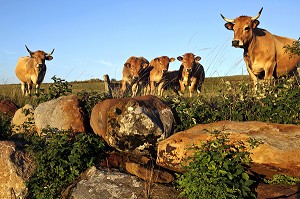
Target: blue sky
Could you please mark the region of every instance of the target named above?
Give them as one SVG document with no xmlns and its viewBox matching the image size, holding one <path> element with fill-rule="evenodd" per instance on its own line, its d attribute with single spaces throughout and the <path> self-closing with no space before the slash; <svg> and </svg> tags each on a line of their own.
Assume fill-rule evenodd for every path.
<svg viewBox="0 0 300 199">
<path fill-rule="evenodd" d="M 112 78 L 120 80 L 122 76 L 123 63 L 131 56 L 143 56 L 150 61 L 156 57 L 164 55 L 175 58 L 185 53 L 190 52 L 202 57 L 201 62 L 205 69 L 207 76 L 222 76 L 248 74 L 242 56 L 244 50 L 231 47 L 231 41 L 233 37 L 233 32 L 225 29 L 223 20 L 220 16 L 221 12 L 226 18 L 234 18 L 241 15 L 255 16 L 261 7 L 265 7 L 259 20 L 261 21 L 259 27 L 269 30 L 271 33 L 298 39 L 300 35 L 300 23 L 299 18 L 300 0 L 262 0 L 252 1 L 230 0 L 226 1 L 214 0 L 205 1 L 191 0 L 180 1 L 176 0 L 96 0 L 74 1 L 64 0 L 38 1 L 28 0 L 24 1 L 18 0 L 0 1 L 0 17 L 1 21 L 0 44 L 0 84 L 20 83 L 14 73 L 17 61 L 20 56 L 27 56 L 26 45 L 33 51 L 40 50 L 51 52 L 54 47 L 53 61 L 47 61 L 47 71 L 44 82 L 52 82 L 51 77 L 56 76 L 70 82 L 75 80 L 79 81 L 95 78 L 103 79 L 103 74 L 108 74 Z M 171 62 L 170 70 L 179 69 L 180 61 Z"/>
</svg>

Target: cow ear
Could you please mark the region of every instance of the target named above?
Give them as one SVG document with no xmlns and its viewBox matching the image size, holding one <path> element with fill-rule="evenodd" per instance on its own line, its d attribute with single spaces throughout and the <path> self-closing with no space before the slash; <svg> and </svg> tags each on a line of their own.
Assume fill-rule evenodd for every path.
<svg viewBox="0 0 300 199">
<path fill-rule="evenodd" d="M 224 26 L 229 30 L 233 30 L 234 24 L 230 22 L 227 23 L 226 22 Z"/>
<path fill-rule="evenodd" d="M 195 59 L 196 61 L 200 61 L 201 59 L 200 55 L 199 57 L 198 55 Z"/>
<path fill-rule="evenodd" d="M 257 20 L 255 20 L 251 23 L 253 24 L 253 28 L 259 27 L 257 26 L 261 23 Z"/>
<path fill-rule="evenodd" d="M 144 68 L 148 67 L 150 65 L 147 63 L 143 63 L 142 66 Z"/>
<path fill-rule="evenodd" d="M 174 62 L 175 61 L 175 57 L 174 59 L 173 57 L 169 59 L 169 62 Z"/>
<path fill-rule="evenodd" d="M 49 61 L 53 59 L 53 57 L 51 56 L 46 56 L 46 58 L 45 59 Z"/>
<path fill-rule="evenodd" d="M 130 68 L 131 64 L 129 63 L 125 63 L 124 66 L 128 68 Z"/>
<path fill-rule="evenodd" d="M 183 59 L 180 55 L 179 57 L 178 55 L 177 60 L 182 61 Z"/>
</svg>

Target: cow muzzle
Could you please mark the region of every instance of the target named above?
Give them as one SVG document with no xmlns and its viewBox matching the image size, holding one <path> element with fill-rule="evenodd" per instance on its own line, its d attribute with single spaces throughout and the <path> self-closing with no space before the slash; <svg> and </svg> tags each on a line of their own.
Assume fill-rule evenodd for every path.
<svg viewBox="0 0 300 199">
<path fill-rule="evenodd" d="M 190 68 L 188 68 L 185 70 L 189 73 L 193 70 Z"/>
<path fill-rule="evenodd" d="M 243 46 L 242 42 L 239 41 L 241 40 L 233 40 L 232 42 L 232 46 L 238 48 L 243 48 Z"/>
</svg>

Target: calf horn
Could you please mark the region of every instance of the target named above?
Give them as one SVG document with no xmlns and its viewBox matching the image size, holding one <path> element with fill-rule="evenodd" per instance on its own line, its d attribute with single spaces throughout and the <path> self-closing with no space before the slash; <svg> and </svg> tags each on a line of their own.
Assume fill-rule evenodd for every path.
<svg viewBox="0 0 300 199">
<path fill-rule="evenodd" d="M 29 53 L 32 54 L 33 52 L 29 50 L 29 48 L 25 45 L 26 48 Z"/>
<path fill-rule="evenodd" d="M 251 19 L 252 21 L 257 20 L 260 16 L 263 9 L 263 7 L 262 7 L 259 12 L 255 17 L 251 17 Z"/>
<path fill-rule="evenodd" d="M 225 17 L 221 14 L 220 14 L 223 19 L 227 22 L 232 23 L 234 23 L 235 20 L 233 19 L 229 19 Z"/>
<path fill-rule="evenodd" d="M 47 56 L 51 56 L 53 53 L 55 49 L 53 49 L 51 53 L 47 53 Z"/>
</svg>

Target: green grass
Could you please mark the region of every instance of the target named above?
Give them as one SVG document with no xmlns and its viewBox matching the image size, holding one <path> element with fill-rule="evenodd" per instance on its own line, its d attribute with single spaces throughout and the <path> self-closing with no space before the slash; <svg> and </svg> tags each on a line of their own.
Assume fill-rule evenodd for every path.
<svg viewBox="0 0 300 199">
<path fill-rule="evenodd" d="M 251 82 L 248 75 L 242 75 L 238 76 L 215 77 L 209 77 L 205 79 L 203 86 L 202 92 L 204 96 L 212 96 L 216 94 L 220 89 L 225 89 L 224 82 L 229 81 L 233 85 L 238 83 L 242 81 Z M 6 84 L 4 85 L 0 85 L 0 98 L 7 98 L 12 100 L 21 107 L 28 103 L 35 104 L 35 97 L 26 97 L 22 96 L 21 88 L 21 84 Z M 69 82 L 72 86 L 72 94 L 76 94 L 84 90 L 89 92 L 91 91 L 95 91 L 100 93 L 104 92 L 104 82 L 100 80 L 95 80 L 91 81 L 73 82 Z M 47 91 L 49 87 L 52 83 L 41 83 L 41 91 Z M 121 84 L 121 80 L 116 82 Z M 34 92 L 34 89 L 31 91 Z"/>
</svg>

